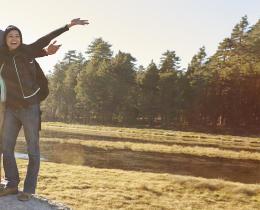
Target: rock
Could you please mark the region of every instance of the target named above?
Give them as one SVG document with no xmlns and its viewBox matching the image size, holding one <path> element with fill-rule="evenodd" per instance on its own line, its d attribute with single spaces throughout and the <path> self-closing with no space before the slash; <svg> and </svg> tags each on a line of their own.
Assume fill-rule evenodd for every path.
<svg viewBox="0 0 260 210">
<path fill-rule="evenodd" d="M 36 195 L 35 194 L 31 200 L 25 202 L 17 200 L 17 195 L 10 195 L 6 196 L 0 197 L 0 210 L 70 210 L 70 208 L 65 206 L 65 205 L 53 202 L 45 198 Z"/>
</svg>

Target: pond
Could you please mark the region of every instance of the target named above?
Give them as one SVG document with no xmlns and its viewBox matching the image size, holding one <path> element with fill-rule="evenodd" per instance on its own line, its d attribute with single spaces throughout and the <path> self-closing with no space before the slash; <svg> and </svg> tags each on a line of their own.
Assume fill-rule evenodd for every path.
<svg viewBox="0 0 260 210">
<path fill-rule="evenodd" d="M 182 154 L 170 154 L 155 152 L 141 152 L 124 149 L 116 149 L 106 150 L 93 147 L 89 147 L 81 145 L 65 143 L 47 142 L 42 141 L 41 144 L 41 155 L 42 161 L 48 161 L 56 163 L 62 163 L 100 168 L 113 169 L 119 169 L 131 171 L 138 171 L 160 173 L 168 173 L 180 175 L 185 175 L 208 178 L 219 178 L 227 180 L 248 183 L 260 183 L 260 161 L 248 160 L 240 160 L 201 156 L 197 156 Z M 18 158 L 27 158 L 25 142 L 21 141 L 18 141 L 16 147 L 16 154 Z"/>
</svg>

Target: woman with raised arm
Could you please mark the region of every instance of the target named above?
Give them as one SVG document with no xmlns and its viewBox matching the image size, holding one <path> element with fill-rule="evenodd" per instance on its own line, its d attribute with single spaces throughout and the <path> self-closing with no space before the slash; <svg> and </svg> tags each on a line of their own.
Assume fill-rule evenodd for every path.
<svg viewBox="0 0 260 210">
<path fill-rule="evenodd" d="M 18 185 L 20 181 L 19 174 L 14 154 L 15 145 L 18 134 L 22 126 L 23 126 L 26 141 L 29 160 L 23 191 L 18 195 L 18 199 L 22 201 L 26 201 L 30 199 L 35 192 L 40 163 L 39 136 L 40 106 L 40 87 L 37 81 L 37 65 L 34 58 L 41 56 L 42 49 L 48 45 L 50 41 L 75 25 L 83 25 L 88 24 L 88 21 L 77 18 L 72 20 L 70 23 L 46 35 L 30 45 L 26 45 L 22 43 L 22 34 L 19 28 L 11 25 L 6 28 L 3 38 L 3 46 L 0 50 L 0 62 L 2 71 L 1 74 L 6 86 L 6 107 L 3 125 L 2 142 L 3 158 L 3 162 L 5 174 L 5 178 L 7 183 L 5 188 L 0 189 L 0 196 L 18 193 Z"/>
</svg>

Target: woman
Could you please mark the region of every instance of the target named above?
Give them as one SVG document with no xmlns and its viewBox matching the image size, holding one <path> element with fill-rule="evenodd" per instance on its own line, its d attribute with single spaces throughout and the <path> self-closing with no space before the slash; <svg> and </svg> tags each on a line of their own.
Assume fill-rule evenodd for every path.
<svg viewBox="0 0 260 210">
<path fill-rule="evenodd" d="M 22 44 L 22 33 L 16 26 L 8 26 L 5 31 L 3 37 L 4 45 L 2 49 L 0 49 L 0 62 L 2 70 L 1 74 L 5 82 L 6 88 L 6 107 L 3 125 L 2 143 L 3 151 L 3 162 L 7 184 L 5 188 L 0 191 L 0 195 L 16 194 L 18 191 L 18 185 L 20 181 L 19 174 L 14 154 L 14 150 L 18 134 L 22 126 L 23 126 L 25 138 L 27 143 L 27 149 L 29 158 L 29 162 L 25 179 L 23 192 L 18 195 L 18 199 L 22 201 L 29 200 L 35 192 L 40 163 L 39 138 L 40 104 L 40 87 L 37 81 L 37 64 L 34 57 L 38 57 L 41 53 L 43 48 L 47 46 L 51 40 L 68 30 L 73 26 L 78 25 L 84 25 L 89 23 L 85 20 L 78 19 L 74 19 L 67 25 L 54 31 L 29 45 Z"/>
<path fill-rule="evenodd" d="M 5 109 L 6 92 L 6 88 L 5 83 L 1 75 L 2 67 L 0 70 L 0 187 L 1 189 L 4 185 L 1 183 L 2 171 L 2 146 L 2 129 L 4 117 Z M 42 78 L 40 81 L 43 91 L 41 91 L 42 95 L 42 101 L 48 95 L 49 91 L 48 87 L 48 83 L 47 79 L 44 74 L 40 66 L 38 64 L 37 66 L 37 71 Z M 56 41 L 53 42 L 53 43 L 49 45 L 46 49 L 43 49 L 40 53 L 39 57 L 56 54 L 55 53 L 57 52 L 61 45 L 55 45 Z M 0 30 L 0 46 L 2 46 L 2 37 L 4 33 L 4 31 Z"/>
</svg>

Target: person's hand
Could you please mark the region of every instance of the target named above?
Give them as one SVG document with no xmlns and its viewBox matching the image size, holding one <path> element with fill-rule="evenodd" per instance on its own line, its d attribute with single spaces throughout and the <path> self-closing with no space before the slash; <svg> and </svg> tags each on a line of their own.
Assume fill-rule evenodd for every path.
<svg viewBox="0 0 260 210">
<path fill-rule="evenodd" d="M 89 24 L 88 20 L 82 20 L 79 18 L 78 18 L 71 20 L 71 21 L 68 25 L 69 28 L 76 25 L 85 25 Z"/>
<path fill-rule="evenodd" d="M 54 44 L 58 41 L 55 41 L 49 45 L 45 50 L 46 50 L 47 55 L 52 55 L 56 53 L 59 49 L 61 45 L 58 45 Z"/>
</svg>

